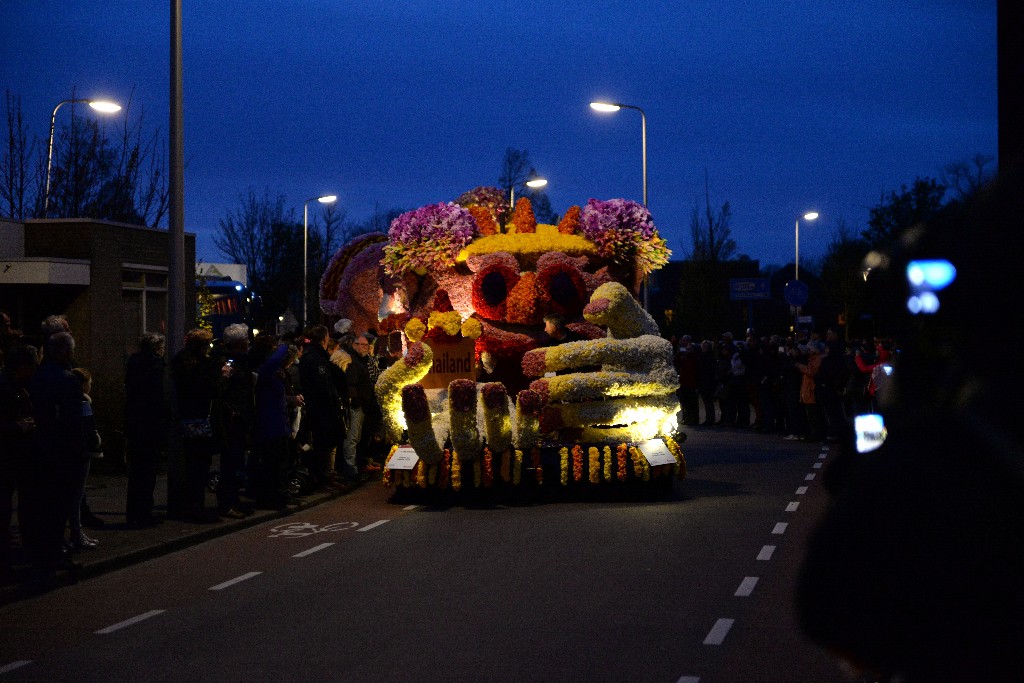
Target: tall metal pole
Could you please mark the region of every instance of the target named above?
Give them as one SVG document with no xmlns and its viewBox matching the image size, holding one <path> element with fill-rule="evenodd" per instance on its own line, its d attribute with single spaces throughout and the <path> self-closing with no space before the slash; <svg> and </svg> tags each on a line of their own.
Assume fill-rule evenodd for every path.
<svg viewBox="0 0 1024 683">
<path fill-rule="evenodd" d="M 48 207 L 50 195 L 51 170 L 55 125 L 55 120 L 58 109 L 65 104 L 75 102 L 85 102 L 89 100 L 75 99 L 60 101 L 52 111 L 48 148 L 46 178 L 44 196 L 44 207 L 43 218 L 48 217 Z"/>
<path fill-rule="evenodd" d="M 308 204 L 312 199 L 304 201 L 303 212 L 304 240 L 303 243 L 303 284 L 302 288 L 303 298 L 303 328 L 309 327 L 308 318 Z"/>
<path fill-rule="evenodd" d="M 185 305 L 184 296 L 185 286 L 184 213 L 184 188 L 183 99 L 182 38 L 182 21 L 181 0 L 171 0 L 170 101 L 169 137 L 170 149 L 169 172 L 169 240 L 168 281 L 168 317 L 167 348 L 171 357 L 184 347 L 185 317 Z"/>
<path fill-rule="evenodd" d="M 795 222 L 795 275 L 794 279 L 797 280 L 799 279 L 799 218 L 797 218 Z"/>
</svg>

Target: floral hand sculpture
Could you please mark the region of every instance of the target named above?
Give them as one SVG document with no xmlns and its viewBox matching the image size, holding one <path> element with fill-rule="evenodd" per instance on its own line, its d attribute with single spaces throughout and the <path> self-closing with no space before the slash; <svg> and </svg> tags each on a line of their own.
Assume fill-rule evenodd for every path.
<svg viewBox="0 0 1024 683">
<path fill-rule="evenodd" d="M 535 380 L 529 387 L 545 403 L 540 418 L 540 431 L 545 434 L 558 433 L 558 440 L 609 443 L 646 440 L 671 430 L 666 423 L 672 423 L 680 407 L 675 392 L 679 379 L 673 367 L 671 343 L 657 335 L 657 326 L 622 284 L 611 282 L 598 287 L 584 311 L 584 316 L 589 322 L 606 325 L 609 331 L 609 339 L 573 342 L 528 352 L 523 359 L 523 372 L 530 376 L 594 365 L 602 366 L 601 372 L 579 372 Z"/>
</svg>

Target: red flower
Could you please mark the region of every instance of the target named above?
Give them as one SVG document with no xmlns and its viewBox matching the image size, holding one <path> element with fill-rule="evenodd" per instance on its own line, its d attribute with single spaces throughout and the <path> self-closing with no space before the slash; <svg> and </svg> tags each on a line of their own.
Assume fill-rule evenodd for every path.
<svg viewBox="0 0 1024 683">
<path fill-rule="evenodd" d="M 535 233 L 537 222 L 533 211 L 531 202 L 525 197 L 521 197 L 516 203 L 515 209 L 512 219 L 516 233 Z"/>
<path fill-rule="evenodd" d="M 461 412 L 466 412 L 475 411 L 476 407 L 476 384 L 473 380 L 467 379 L 456 379 L 451 382 L 449 386 L 449 399 L 452 405 L 452 409 Z"/>
</svg>

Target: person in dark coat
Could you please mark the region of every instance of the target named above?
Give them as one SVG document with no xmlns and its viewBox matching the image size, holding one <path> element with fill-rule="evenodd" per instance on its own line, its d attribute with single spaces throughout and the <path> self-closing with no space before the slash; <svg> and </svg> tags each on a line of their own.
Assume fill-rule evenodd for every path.
<svg viewBox="0 0 1024 683">
<path fill-rule="evenodd" d="M 24 505 L 24 474 L 29 463 L 31 438 L 35 430 L 35 425 L 28 385 L 38 365 L 38 360 L 33 346 L 13 346 L 7 350 L 0 379 L 0 577 L 9 572 L 11 556 L 10 530 L 13 513 L 13 495 L 19 490 Z"/>
<path fill-rule="evenodd" d="M 249 330 L 247 324 L 237 323 L 227 327 L 222 335 L 223 346 L 214 353 L 214 363 L 221 368 L 214 405 L 213 425 L 220 456 L 220 475 L 216 491 L 219 513 L 223 517 L 238 519 L 243 518 L 251 512 L 240 507 L 240 495 L 245 467 L 245 456 L 251 442 L 251 434 L 255 420 L 255 378 L 249 357 Z"/>
<path fill-rule="evenodd" d="M 349 423 L 343 446 L 344 477 L 353 481 L 358 480 L 359 466 L 357 448 L 360 442 L 364 423 L 369 415 L 376 417 L 375 411 L 379 412 L 373 382 L 367 366 L 367 356 L 370 350 L 367 336 L 361 335 L 352 340 L 351 345 L 345 349 L 352 358 L 345 371 L 349 400 Z"/>
<path fill-rule="evenodd" d="M 327 348 L 329 338 L 327 328 L 317 324 L 308 330 L 306 337 L 309 341 L 305 347 L 299 362 L 302 393 L 305 403 L 304 418 L 309 427 L 313 449 L 313 475 L 329 487 L 341 489 L 349 488 L 347 484 L 338 480 L 335 465 L 338 444 L 342 443 L 344 432 L 342 409 L 347 408 L 348 390 L 344 372 L 330 361 Z"/>
<path fill-rule="evenodd" d="M 179 475 L 173 476 L 168 472 L 168 515 L 177 519 L 201 523 L 216 519 L 206 511 L 206 490 L 212 458 L 217 449 L 212 432 L 204 434 L 199 429 L 190 429 L 187 434 L 183 428 L 183 421 L 210 421 L 216 389 L 220 376 L 220 369 L 210 356 L 213 334 L 207 330 L 198 328 L 187 332 L 184 348 L 172 358 L 171 369 L 176 415 L 182 436 L 182 449 L 183 465 Z"/>
<path fill-rule="evenodd" d="M 129 527 L 139 528 L 151 526 L 159 521 L 153 515 L 154 495 L 158 466 L 166 448 L 171 413 L 167 390 L 167 367 L 164 359 L 165 339 L 162 334 L 149 332 L 140 337 L 138 351 L 128 358 L 125 377 L 125 416 L 124 425 L 127 442 L 128 475 L 126 509 L 126 521 Z"/>
<path fill-rule="evenodd" d="M 290 360 L 288 344 L 278 345 L 258 368 L 255 395 L 256 421 L 252 438 L 254 464 L 249 492 L 260 507 L 277 508 L 296 502 L 285 490 L 285 476 L 289 459 L 289 445 L 292 429 L 289 419 L 285 364 Z"/>
<path fill-rule="evenodd" d="M 30 381 L 28 391 L 32 401 L 32 414 L 36 427 L 29 464 L 26 470 L 23 505 L 19 501 L 19 519 L 23 520 L 22 529 L 23 541 L 35 569 L 41 572 L 40 579 L 56 568 L 75 568 L 64 554 L 64 530 L 67 508 L 65 504 L 75 493 L 75 473 L 83 456 L 85 443 L 81 383 L 70 371 L 75 347 L 74 337 L 68 332 L 57 332 L 47 339 L 44 359 Z"/>
</svg>

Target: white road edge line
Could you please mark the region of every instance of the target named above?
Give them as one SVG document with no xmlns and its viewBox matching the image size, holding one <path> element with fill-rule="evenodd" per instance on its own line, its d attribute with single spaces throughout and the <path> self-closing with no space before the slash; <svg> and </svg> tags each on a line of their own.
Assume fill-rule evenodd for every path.
<svg viewBox="0 0 1024 683">
<path fill-rule="evenodd" d="M 249 572 L 225 582 L 216 585 L 209 588 L 209 590 L 221 590 L 259 575 L 263 572 L 253 571 L 255 572 Z"/>
<path fill-rule="evenodd" d="M 403 510 L 408 511 L 414 510 L 421 506 L 417 505 L 410 505 L 405 507 L 404 506 Z"/>
<path fill-rule="evenodd" d="M 127 627 L 163 613 L 166 610 L 152 610 L 137 616 L 96 631 L 95 634 L 101 635 L 105 635 Z"/>
<path fill-rule="evenodd" d="M 321 550 L 325 549 L 334 545 L 336 543 L 330 542 L 326 542 L 308 549 L 292 556 L 294 558 L 298 558 L 305 557 Z"/>
<path fill-rule="evenodd" d="M 360 532 L 365 532 L 372 529 L 380 526 L 387 523 L 392 520 L 384 519 L 386 520 L 380 520 L 376 522 L 371 523 L 356 530 Z"/>
<path fill-rule="evenodd" d="M 776 523 L 772 531 L 772 535 L 780 535 L 784 534 L 789 524 L 781 521 L 780 523 Z"/>
<path fill-rule="evenodd" d="M 786 505 L 785 512 L 793 512 L 797 510 L 799 506 L 799 502 L 791 502 Z"/>
<path fill-rule="evenodd" d="M 676 683 L 700 683 L 700 678 L 695 676 L 683 676 L 678 679 Z"/>
<path fill-rule="evenodd" d="M 708 645 L 721 645 L 724 641 L 735 620 L 730 618 L 719 618 L 702 643 Z"/>
<path fill-rule="evenodd" d="M 807 486 L 802 486 L 798 487 L 795 493 L 797 495 L 803 495 L 807 492 L 808 488 Z"/>
<path fill-rule="evenodd" d="M 760 577 L 745 577 L 735 592 L 734 596 L 741 597 L 749 597 L 752 593 Z"/>
<path fill-rule="evenodd" d="M 760 561 L 766 561 L 770 560 L 777 546 L 771 545 L 763 546 L 756 559 Z"/>
<path fill-rule="evenodd" d="M 19 660 L 10 663 L 1 667 L 0 668 L 0 674 L 4 674 L 14 670 L 22 667 L 31 663 L 31 660 Z"/>
</svg>

